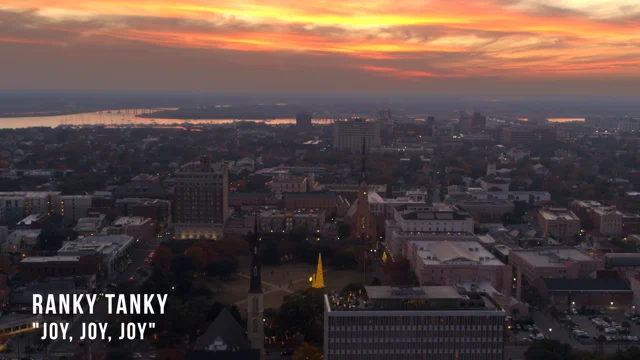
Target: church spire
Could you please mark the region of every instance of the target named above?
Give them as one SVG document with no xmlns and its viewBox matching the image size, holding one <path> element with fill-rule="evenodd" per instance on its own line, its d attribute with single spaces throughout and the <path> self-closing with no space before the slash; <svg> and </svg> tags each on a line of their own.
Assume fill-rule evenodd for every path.
<svg viewBox="0 0 640 360">
<path fill-rule="evenodd" d="M 262 293 L 261 269 L 260 252 L 260 248 L 258 231 L 257 222 L 258 215 L 256 214 L 256 218 L 254 226 L 254 233 L 249 236 L 250 243 L 252 255 L 251 269 L 250 280 L 250 284 L 249 293 Z"/>
<path fill-rule="evenodd" d="M 361 177 L 360 182 L 362 183 L 366 183 L 367 179 L 366 174 L 366 155 L 365 157 L 366 149 L 366 139 L 364 136 L 362 139 L 362 144 L 361 165 Z"/>
</svg>

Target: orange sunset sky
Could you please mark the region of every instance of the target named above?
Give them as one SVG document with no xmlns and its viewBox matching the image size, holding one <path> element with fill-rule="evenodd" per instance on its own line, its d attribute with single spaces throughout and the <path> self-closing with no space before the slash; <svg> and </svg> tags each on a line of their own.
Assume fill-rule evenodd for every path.
<svg viewBox="0 0 640 360">
<path fill-rule="evenodd" d="M 80 89 L 86 88 L 187 89 L 225 91 L 354 91 L 450 93 L 640 95 L 640 0 L 321 0 L 311 1 L 289 0 L 157 0 L 153 1 L 119 0 L 0 0 L 0 89 L 51 88 Z"/>
</svg>

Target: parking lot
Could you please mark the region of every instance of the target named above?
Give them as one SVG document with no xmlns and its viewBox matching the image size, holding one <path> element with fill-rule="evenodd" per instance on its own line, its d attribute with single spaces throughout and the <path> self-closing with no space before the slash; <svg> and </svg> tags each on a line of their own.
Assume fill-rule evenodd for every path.
<svg viewBox="0 0 640 360">
<path fill-rule="evenodd" d="M 513 343 L 518 343 L 522 345 L 529 342 L 543 340 L 549 338 L 550 334 L 546 329 L 542 329 L 536 324 L 533 321 L 521 320 L 519 321 L 514 321 L 511 327 L 511 331 Z"/>
<path fill-rule="evenodd" d="M 576 343 L 584 345 L 597 344 L 600 335 L 604 336 L 604 341 L 603 345 L 620 345 L 620 346 L 640 344 L 640 314 L 636 314 L 626 313 L 620 310 L 614 311 L 607 311 L 603 309 L 590 309 L 580 310 L 572 309 L 571 311 L 558 317 L 558 320 L 566 330 L 570 332 L 571 339 Z"/>
</svg>

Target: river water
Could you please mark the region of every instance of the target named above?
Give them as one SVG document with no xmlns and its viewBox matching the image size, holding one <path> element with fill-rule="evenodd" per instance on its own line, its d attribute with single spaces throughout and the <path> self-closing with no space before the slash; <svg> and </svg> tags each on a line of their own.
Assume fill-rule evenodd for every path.
<svg viewBox="0 0 640 360">
<path fill-rule="evenodd" d="M 67 115 L 0 118 L 0 128 L 6 129 L 10 128 L 45 127 L 94 125 L 115 126 L 134 126 L 138 125 L 147 126 L 168 126 L 179 125 L 187 123 L 195 125 L 204 125 L 227 124 L 240 121 L 248 121 L 265 123 L 271 125 L 278 125 L 295 124 L 295 118 L 270 119 L 266 120 L 262 119 L 200 119 L 196 120 L 180 119 L 160 119 L 136 117 L 136 114 L 147 113 L 152 112 L 152 110 L 144 109 L 131 109 L 127 110 L 117 110 L 83 113 Z M 313 119 L 313 123 L 318 124 L 329 124 L 333 123 L 334 119 Z"/>
</svg>

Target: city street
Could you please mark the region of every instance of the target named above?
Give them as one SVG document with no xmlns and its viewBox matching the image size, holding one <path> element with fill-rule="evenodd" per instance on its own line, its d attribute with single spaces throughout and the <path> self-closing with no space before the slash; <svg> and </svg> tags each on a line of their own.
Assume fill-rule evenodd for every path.
<svg viewBox="0 0 640 360">
<path fill-rule="evenodd" d="M 75 342 L 80 338 L 82 328 L 80 323 L 101 322 L 106 322 L 109 318 L 107 300 L 103 299 L 96 304 L 94 314 L 84 314 L 76 323 L 72 325 L 69 331 L 69 336 L 73 337 L 73 341 L 58 341 L 53 347 L 49 349 L 49 356 L 53 358 L 58 358 L 64 356 L 68 357 L 78 352 L 84 351 L 84 347 Z M 124 281 L 128 281 L 132 277 L 136 281 L 142 280 L 140 275 L 136 271 L 137 268 L 145 265 L 144 261 L 151 252 L 155 251 L 160 242 L 145 244 L 133 249 L 130 254 L 132 263 L 125 268 L 123 272 L 119 274 L 113 282 L 117 284 Z M 108 352 L 109 347 L 107 342 L 95 341 L 91 345 L 91 350 L 96 353 L 103 352 Z"/>
</svg>

